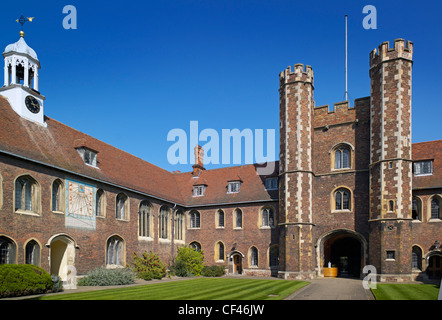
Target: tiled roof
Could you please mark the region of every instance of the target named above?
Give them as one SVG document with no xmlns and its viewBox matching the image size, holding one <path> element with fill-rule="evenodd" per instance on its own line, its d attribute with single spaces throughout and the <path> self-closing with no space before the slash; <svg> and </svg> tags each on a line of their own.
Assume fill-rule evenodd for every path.
<svg viewBox="0 0 442 320">
<path fill-rule="evenodd" d="M 22 118 L 13 111 L 6 99 L 0 96 L 0 150 L 41 162 L 48 165 L 74 172 L 81 175 L 118 185 L 160 198 L 169 200 L 174 202 L 183 203 L 174 175 L 167 171 L 90 136 L 69 127 L 53 119 L 45 117 L 47 128 Z M 75 148 L 76 147 L 85 146 L 98 152 L 98 168 L 93 167 L 85 164 Z"/>
<path fill-rule="evenodd" d="M 266 190 L 264 185 L 266 176 L 261 176 L 257 174 L 257 166 L 253 164 L 251 165 L 246 165 L 201 171 L 199 177 L 194 177 L 192 172 L 181 173 L 176 175 L 177 182 L 180 187 L 182 196 L 185 202 L 189 206 L 195 206 L 215 204 L 222 204 L 255 201 L 278 200 L 278 190 Z M 227 186 L 229 181 L 241 181 L 240 191 L 237 193 L 228 193 Z M 193 185 L 207 185 L 203 196 L 193 196 Z M 278 162 L 275 162 L 275 168 L 278 169 Z"/>
<path fill-rule="evenodd" d="M 413 189 L 432 188 L 442 188 L 442 140 L 436 140 L 434 141 L 415 143 L 412 146 L 412 157 L 413 161 L 426 160 L 433 160 L 433 173 L 430 175 L 417 176 L 413 175 Z"/>
</svg>

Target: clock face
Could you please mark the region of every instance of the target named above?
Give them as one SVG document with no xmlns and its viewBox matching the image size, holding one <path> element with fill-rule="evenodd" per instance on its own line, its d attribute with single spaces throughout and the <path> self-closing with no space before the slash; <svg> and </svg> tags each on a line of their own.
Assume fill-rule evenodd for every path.
<svg viewBox="0 0 442 320">
<path fill-rule="evenodd" d="M 25 99 L 25 104 L 29 111 L 35 114 L 39 113 L 40 109 L 40 106 L 38 100 L 32 96 L 27 96 Z"/>
</svg>

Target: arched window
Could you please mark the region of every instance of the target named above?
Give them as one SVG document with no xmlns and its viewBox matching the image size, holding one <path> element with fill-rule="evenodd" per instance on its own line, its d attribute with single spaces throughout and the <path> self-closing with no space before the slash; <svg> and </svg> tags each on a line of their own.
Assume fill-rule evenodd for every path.
<svg viewBox="0 0 442 320">
<path fill-rule="evenodd" d="M 13 241 L 10 239 L 4 236 L 0 236 L 0 264 L 15 264 L 16 262 L 16 247 Z"/>
<path fill-rule="evenodd" d="M 58 179 L 53 182 L 52 187 L 52 211 L 61 212 L 63 212 L 64 208 L 64 189 L 62 181 Z"/>
<path fill-rule="evenodd" d="M 351 206 L 351 193 L 348 189 L 342 188 L 337 189 L 334 194 L 335 206 L 334 210 L 350 210 Z"/>
<path fill-rule="evenodd" d="M 160 209 L 159 218 L 159 237 L 162 239 L 168 239 L 168 229 L 169 218 L 168 213 L 169 215 L 169 211 L 168 207 L 164 206 L 163 205 Z"/>
<path fill-rule="evenodd" d="M 116 217 L 117 219 L 126 220 L 128 217 L 128 201 L 129 203 L 128 198 L 125 194 L 121 193 L 117 195 L 116 202 Z"/>
<path fill-rule="evenodd" d="M 221 241 L 216 244 L 215 253 L 215 260 L 218 261 L 224 261 L 225 258 L 224 253 L 225 252 L 224 247 L 224 245 Z"/>
<path fill-rule="evenodd" d="M 25 263 L 28 264 L 32 264 L 38 266 L 40 265 L 40 247 L 38 243 L 34 240 L 30 240 L 26 245 L 25 250 Z"/>
<path fill-rule="evenodd" d="M 432 198 L 431 203 L 431 215 L 430 219 L 441 219 L 441 218 L 440 199 L 436 196 Z"/>
<path fill-rule="evenodd" d="M 262 211 L 262 227 L 274 227 L 274 214 L 273 209 L 269 208 L 263 208 Z"/>
<path fill-rule="evenodd" d="M 38 205 L 39 195 L 38 197 L 39 188 L 37 183 L 34 179 L 29 176 L 23 176 L 16 179 L 15 186 L 15 210 L 21 210 L 37 212 L 38 210 Z"/>
<path fill-rule="evenodd" d="M 192 211 L 190 214 L 190 228 L 200 228 L 200 213 L 197 211 Z"/>
<path fill-rule="evenodd" d="M 178 210 L 175 215 L 174 228 L 175 226 L 175 239 L 178 240 L 184 240 L 184 234 L 183 236 L 184 230 L 184 213 L 180 210 Z"/>
<path fill-rule="evenodd" d="M 224 228 L 225 215 L 223 210 L 219 209 L 217 212 L 216 219 L 216 227 L 220 228 Z"/>
<path fill-rule="evenodd" d="M 235 209 L 234 214 L 234 227 L 237 228 L 242 228 L 243 226 L 243 215 L 241 210 L 239 209 Z"/>
<path fill-rule="evenodd" d="M 106 201 L 106 196 L 103 190 L 102 189 L 98 189 L 96 193 L 96 209 L 95 207 L 96 216 L 101 217 L 105 217 Z"/>
<path fill-rule="evenodd" d="M 395 208 L 394 202 L 393 200 L 389 200 L 388 203 L 388 211 L 390 212 L 394 212 Z"/>
<path fill-rule="evenodd" d="M 351 149 L 348 145 L 342 144 L 335 148 L 333 153 L 334 157 L 334 168 L 336 169 L 340 169 L 351 168 Z"/>
<path fill-rule="evenodd" d="M 139 230 L 138 235 L 141 237 L 151 237 L 151 230 L 152 222 L 151 211 L 151 207 L 148 201 L 142 201 L 140 204 L 138 219 L 138 226 Z"/>
<path fill-rule="evenodd" d="M 250 266 L 255 267 L 259 266 L 258 265 L 258 249 L 255 247 L 251 247 L 250 250 Z"/>
<path fill-rule="evenodd" d="M 195 241 L 193 243 L 192 241 L 189 245 L 189 247 L 194 249 L 196 251 L 201 251 L 201 244 Z"/>
<path fill-rule="evenodd" d="M 420 221 L 422 221 L 422 204 L 420 199 L 416 197 L 414 197 L 412 201 L 412 219 Z"/>
<path fill-rule="evenodd" d="M 106 264 L 109 265 L 124 266 L 124 243 L 123 239 L 118 236 L 113 236 L 108 239 L 106 247 L 107 248 L 106 259 Z"/>
<path fill-rule="evenodd" d="M 417 246 L 413 246 L 412 251 L 412 268 L 415 269 L 422 270 L 422 250 Z"/>
</svg>

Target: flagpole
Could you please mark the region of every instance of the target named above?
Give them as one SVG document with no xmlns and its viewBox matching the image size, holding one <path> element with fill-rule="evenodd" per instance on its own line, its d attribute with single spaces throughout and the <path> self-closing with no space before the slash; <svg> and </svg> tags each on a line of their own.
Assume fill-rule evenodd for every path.
<svg viewBox="0 0 442 320">
<path fill-rule="evenodd" d="M 347 15 L 345 15 L 345 101 L 348 101 L 348 76 L 347 61 L 348 60 L 347 51 Z"/>
</svg>

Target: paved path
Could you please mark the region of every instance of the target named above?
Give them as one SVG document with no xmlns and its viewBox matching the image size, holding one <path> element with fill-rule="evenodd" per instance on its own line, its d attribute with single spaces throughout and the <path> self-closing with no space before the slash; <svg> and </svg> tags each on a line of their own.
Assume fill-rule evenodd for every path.
<svg viewBox="0 0 442 320">
<path fill-rule="evenodd" d="M 344 278 L 324 278 L 320 279 L 309 280 L 310 284 L 302 288 L 285 299 L 288 300 L 375 300 L 370 290 L 365 290 L 362 285 L 362 280 L 358 279 Z"/>
</svg>

